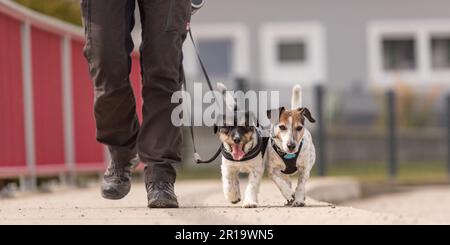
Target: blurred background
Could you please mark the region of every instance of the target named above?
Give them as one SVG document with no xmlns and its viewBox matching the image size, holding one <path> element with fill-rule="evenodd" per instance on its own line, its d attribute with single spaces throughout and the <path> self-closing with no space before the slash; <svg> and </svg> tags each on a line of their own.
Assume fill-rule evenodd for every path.
<svg viewBox="0 0 450 245">
<path fill-rule="evenodd" d="M 294 84 L 301 84 L 304 90 L 304 106 L 309 107 L 319 123 L 306 126 L 312 131 L 318 156 L 313 175 L 332 176 L 353 176 L 364 182 L 380 182 L 404 184 L 427 184 L 448 183 L 450 171 L 450 27 L 449 0 L 383 0 L 371 1 L 349 0 L 330 1 L 324 0 L 233 0 L 221 1 L 207 0 L 206 5 L 192 17 L 191 27 L 202 57 L 214 82 L 223 82 L 231 89 L 280 91 L 281 105 L 289 106 L 291 89 Z M 102 172 L 108 159 L 105 149 L 95 141 L 95 131 L 92 111 L 93 89 L 88 75 L 87 65 L 82 55 L 83 35 L 78 0 L 0 0 L 0 186 L 7 186 L 10 182 L 27 189 L 53 178 L 65 182 Z M 218 160 L 209 165 L 198 166 L 193 163 L 191 141 L 186 129 L 185 134 L 184 159 L 179 178 L 214 178 L 220 176 Z M 206 158 L 213 154 L 220 144 L 210 128 L 195 127 L 199 152 Z M 204 80 L 191 43 L 187 40 L 184 47 L 186 76 L 189 84 Z M 137 99 L 141 104 L 140 93 L 139 57 L 137 51 L 133 56 L 133 68 L 131 76 Z M 140 27 L 138 12 L 133 36 L 136 48 L 140 42 Z"/>
</svg>

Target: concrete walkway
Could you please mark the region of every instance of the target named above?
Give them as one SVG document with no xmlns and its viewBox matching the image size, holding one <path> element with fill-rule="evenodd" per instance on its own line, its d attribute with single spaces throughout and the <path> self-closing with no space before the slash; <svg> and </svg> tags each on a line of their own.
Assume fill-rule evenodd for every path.
<svg viewBox="0 0 450 245">
<path fill-rule="evenodd" d="M 84 189 L 72 189 L 45 194 L 38 194 L 8 199 L 0 199 L 0 224 L 416 224 L 417 220 L 399 215 L 332 205 L 328 203 L 307 199 L 307 207 L 299 208 L 283 207 L 284 202 L 278 190 L 271 182 L 266 181 L 262 184 L 260 198 L 261 207 L 254 209 L 244 209 L 239 206 L 226 203 L 221 191 L 221 184 L 219 180 L 211 180 L 207 181 L 181 181 L 175 186 L 182 207 L 178 209 L 147 209 L 146 204 L 146 194 L 142 183 L 134 183 L 131 191 L 128 196 L 121 200 L 113 201 L 102 199 L 97 185 Z M 309 185 L 313 189 L 327 182 L 319 179 L 311 181 Z"/>
<path fill-rule="evenodd" d="M 400 193 L 396 193 L 386 194 L 362 200 L 357 200 L 345 203 L 344 205 L 348 205 L 357 208 L 379 212 L 388 213 L 402 216 L 403 217 L 414 217 L 421 224 L 443 224 L 450 225 L 450 186 L 429 186 L 425 187 L 413 187 Z"/>
</svg>

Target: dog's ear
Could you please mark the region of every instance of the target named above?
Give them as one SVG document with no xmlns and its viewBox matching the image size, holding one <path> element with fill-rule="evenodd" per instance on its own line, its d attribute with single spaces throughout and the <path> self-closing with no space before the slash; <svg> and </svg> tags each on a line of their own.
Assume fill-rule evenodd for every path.
<svg viewBox="0 0 450 245">
<path fill-rule="evenodd" d="M 299 108 L 298 111 L 312 123 L 316 122 L 316 121 L 312 116 L 308 108 L 304 107 L 303 108 Z"/>
<path fill-rule="evenodd" d="M 215 122 L 213 126 L 213 131 L 215 135 L 218 132 L 219 128 L 218 124 L 219 125 L 223 125 L 222 126 L 224 125 L 225 115 L 220 114 L 216 115 Z"/>
<path fill-rule="evenodd" d="M 285 111 L 285 106 L 284 108 L 283 106 L 279 108 L 279 113 L 278 117 L 280 118 L 282 113 Z"/>
<path fill-rule="evenodd" d="M 258 119 L 252 111 L 250 111 L 246 113 L 246 118 L 248 119 L 249 125 L 250 126 L 260 127 L 259 126 L 259 121 Z"/>
<path fill-rule="evenodd" d="M 282 106 L 277 109 L 267 110 L 266 114 L 268 119 L 272 119 L 274 117 L 272 116 L 278 115 L 278 119 L 285 110 L 286 109 Z"/>
<path fill-rule="evenodd" d="M 270 119 L 271 119 L 272 114 L 272 110 L 267 110 L 266 113 L 267 118 Z"/>
<path fill-rule="evenodd" d="M 285 110 L 285 108 L 283 107 L 279 107 L 278 109 L 274 109 L 270 110 L 267 111 L 267 117 L 272 125 L 278 124 L 281 115 Z"/>
</svg>

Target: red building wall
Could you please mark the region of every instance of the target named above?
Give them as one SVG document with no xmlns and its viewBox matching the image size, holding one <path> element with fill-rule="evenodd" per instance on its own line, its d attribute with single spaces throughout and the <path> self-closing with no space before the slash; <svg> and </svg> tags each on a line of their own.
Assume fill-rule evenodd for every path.
<svg viewBox="0 0 450 245">
<path fill-rule="evenodd" d="M 37 168 L 46 165 L 52 165 L 54 169 L 58 164 L 61 169 L 65 167 L 63 120 L 62 95 L 62 75 L 61 38 L 60 36 L 32 27 L 31 32 L 31 44 L 33 92 L 34 120 L 35 144 L 35 156 Z"/>
<path fill-rule="evenodd" d="M 24 110 L 23 93 L 22 70 L 21 35 L 21 23 L 18 21 L 0 13 L 0 106 L 0 175 L 7 173 L 6 168 L 17 167 L 26 168 L 24 124 Z"/>
<path fill-rule="evenodd" d="M 136 108 L 137 112 L 140 122 L 142 122 L 142 102 L 143 104 L 141 93 L 142 86 L 141 79 L 140 59 L 138 55 L 134 54 L 132 57 L 132 68 L 130 76 L 131 81 L 136 100 Z"/>
<path fill-rule="evenodd" d="M 102 145 L 96 141 L 95 135 L 96 133 L 94 115 L 93 109 L 94 105 L 94 94 L 93 85 L 90 77 L 89 76 L 87 63 L 83 55 L 83 43 L 78 41 L 72 41 L 72 78 L 73 82 L 72 87 L 73 95 L 74 129 L 75 161 L 77 168 L 94 167 L 98 166 L 103 167 L 104 165 L 104 149 Z"/>
<path fill-rule="evenodd" d="M 96 141 L 96 131 L 93 110 L 94 102 L 94 91 L 92 82 L 89 76 L 87 62 L 83 55 L 83 40 L 82 29 L 68 25 L 62 22 L 44 17 L 36 13 L 32 14 L 27 10 L 13 2 L 0 2 L 0 177 L 14 177 L 30 174 L 33 168 L 27 167 L 34 162 L 27 162 L 26 139 L 35 139 L 31 143 L 34 147 L 35 155 L 28 159 L 35 159 L 36 175 L 53 175 L 70 170 L 69 166 L 75 166 L 74 171 L 98 171 L 105 169 L 105 147 Z M 32 90 L 31 110 L 33 114 L 33 135 L 25 135 L 25 108 L 23 63 L 32 64 L 30 73 Z M 138 53 L 133 53 L 132 58 L 133 63 L 130 78 L 135 93 L 138 117 L 142 122 L 141 80 L 139 58 Z M 70 50 L 71 74 L 63 74 L 64 61 L 68 60 L 64 48 L 69 47 L 62 44 L 66 38 L 70 39 Z M 22 62 L 22 44 L 30 46 L 30 60 Z M 70 91 L 72 99 L 69 103 L 63 94 Z M 28 35 L 23 35 L 30 27 L 30 40 L 27 39 Z M 66 135 L 73 135 L 73 139 L 65 139 Z M 71 159 L 73 149 L 73 162 L 66 162 L 67 159 Z M 68 90 L 66 82 L 72 82 Z M 71 104 L 72 108 L 65 107 Z"/>
</svg>

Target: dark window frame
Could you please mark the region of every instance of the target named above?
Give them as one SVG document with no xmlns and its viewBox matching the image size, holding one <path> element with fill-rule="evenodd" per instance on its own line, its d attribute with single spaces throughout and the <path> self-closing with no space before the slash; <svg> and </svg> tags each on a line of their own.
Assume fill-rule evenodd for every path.
<svg viewBox="0 0 450 245">
<path fill-rule="evenodd" d="M 276 58 L 278 63 L 283 64 L 291 64 L 306 63 L 308 60 L 308 47 L 307 43 L 303 40 L 299 39 L 300 40 L 281 40 L 277 42 L 276 47 Z M 292 50 L 294 48 L 294 49 L 298 49 L 299 54 L 293 54 L 285 53 L 286 51 L 281 50 L 283 45 L 287 48 Z M 293 47 L 295 46 L 299 46 L 300 47 Z"/>
<path fill-rule="evenodd" d="M 450 70 L 450 33 L 445 35 L 437 34 L 430 34 L 429 43 L 430 41 L 430 52 L 431 64 L 431 68 L 433 71 Z M 435 50 L 434 50 L 436 46 L 438 41 L 444 41 L 446 46 L 446 53 L 447 51 L 446 57 L 446 61 L 443 62 L 447 63 L 443 65 L 439 64 L 436 64 L 437 60 L 436 62 L 434 55 L 435 55 Z"/>
<path fill-rule="evenodd" d="M 419 65 L 418 58 L 417 48 L 418 42 L 414 36 L 403 36 L 395 37 L 389 36 L 385 36 L 381 38 L 381 48 L 382 66 L 384 71 L 416 71 Z M 387 54 L 390 57 L 386 57 Z"/>
</svg>

